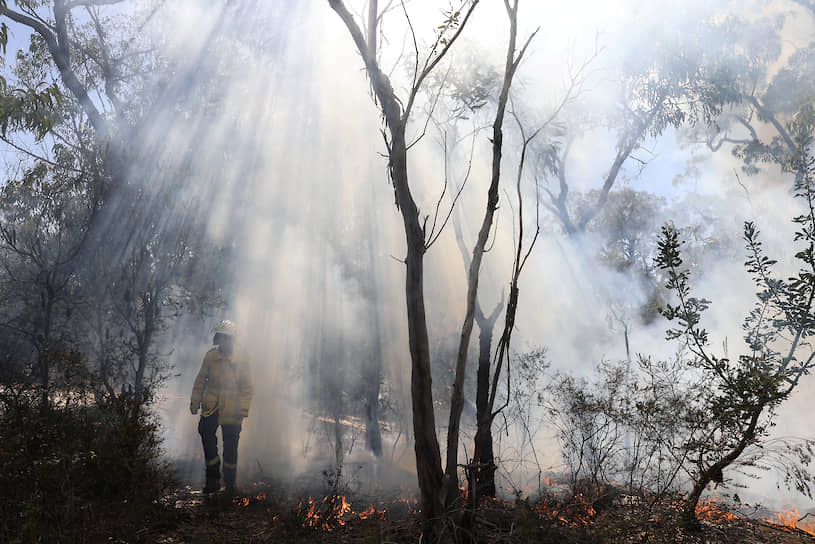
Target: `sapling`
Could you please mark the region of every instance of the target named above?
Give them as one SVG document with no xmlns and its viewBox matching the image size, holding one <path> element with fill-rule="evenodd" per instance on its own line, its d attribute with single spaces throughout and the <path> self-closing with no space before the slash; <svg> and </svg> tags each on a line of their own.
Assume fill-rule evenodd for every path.
<svg viewBox="0 0 815 544">
<path fill-rule="evenodd" d="M 684 446 L 691 461 L 690 475 L 694 485 L 685 502 L 683 517 L 687 523 L 696 523 L 696 507 L 702 493 L 711 482 L 723 483 L 725 470 L 745 459 L 744 450 L 765 443 L 778 408 L 798 386 L 801 378 L 815 366 L 815 351 L 809 340 L 815 329 L 813 302 L 815 298 L 815 160 L 812 155 L 815 116 L 812 105 L 802 109 L 788 127 L 795 139 L 796 151 L 783 167 L 796 175 L 795 197 L 803 201 L 803 213 L 791 219 L 796 226 L 793 242 L 798 250 L 794 255 L 800 269 L 791 277 L 783 279 L 773 272 L 776 261 L 765 256 L 757 227 L 753 222 L 745 222 L 743 235 L 747 252 L 745 269 L 752 276 L 756 289 L 756 303 L 742 323 L 747 350 L 736 359 L 712 353 L 708 331 L 701 326 L 702 315 L 711 301 L 693 296 L 689 282 L 690 274 L 681 257 L 682 240 L 673 225 L 662 227 L 656 264 L 668 275 L 665 286 L 675 296 L 676 304 L 667 304 L 660 312 L 677 326 L 667 330 L 667 339 L 684 342 L 691 355 L 690 363 L 710 386 L 711 395 L 697 413 L 700 420 Z M 811 474 L 799 467 L 788 467 L 787 478 L 792 474 L 793 486 L 810 497 Z M 805 466 L 812 452 L 812 441 L 806 441 L 798 451 L 800 463 Z M 750 454 L 751 465 L 756 457 Z"/>
</svg>

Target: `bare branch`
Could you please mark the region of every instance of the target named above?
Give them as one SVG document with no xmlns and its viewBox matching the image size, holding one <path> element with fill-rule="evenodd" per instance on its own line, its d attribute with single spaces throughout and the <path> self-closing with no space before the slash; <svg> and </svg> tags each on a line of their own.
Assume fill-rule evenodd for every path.
<svg viewBox="0 0 815 544">
<path fill-rule="evenodd" d="M 440 236 L 448 222 L 456 206 L 458 200 L 469 179 L 471 172 L 474 153 L 475 138 L 473 137 L 467 168 L 462 184 L 458 188 L 447 214 L 438 231 L 425 246 L 428 250 Z M 445 148 L 445 188 L 447 184 L 446 147 Z M 434 225 L 431 234 L 435 228 L 436 220 L 434 217 Z M 438 214 L 438 203 L 436 209 L 436 214 Z M 440 196 L 439 203 L 442 201 Z"/>
<path fill-rule="evenodd" d="M 76 0 L 65 3 L 64 8 L 69 11 L 77 7 L 82 6 L 88 7 L 93 6 L 113 5 L 122 3 L 126 0 Z"/>
<path fill-rule="evenodd" d="M 110 131 L 107 122 L 102 116 L 90 98 L 86 89 L 79 80 L 70 65 L 64 6 L 60 0 L 56 0 L 55 5 L 56 35 L 43 23 L 31 17 L 7 8 L 0 8 L 0 14 L 5 16 L 14 21 L 29 27 L 40 35 L 46 43 L 48 49 L 59 71 L 64 83 L 76 98 L 91 122 L 99 137 L 105 139 Z"/>
<path fill-rule="evenodd" d="M 414 49 L 414 64 L 412 80 L 412 88 L 416 88 L 416 83 L 419 72 L 418 63 L 419 65 L 419 50 L 415 31 L 407 10 L 405 4 L 404 0 L 401 0 L 400 3 L 409 28 L 410 33 Z"/>
<path fill-rule="evenodd" d="M 11 147 L 39 161 L 41 161 L 54 167 L 65 170 L 71 171 L 82 174 L 87 174 L 83 170 L 68 166 L 59 164 L 52 161 L 43 156 L 37 154 L 16 144 L 4 136 L 0 136 L 0 140 Z"/>
<path fill-rule="evenodd" d="M 749 102 L 755 107 L 760 116 L 772 124 L 791 152 L 795 150 L 796 147 L 789 133 L 784 127 L 781 122 L 777 119 L 773 113 L 766 109 L 756 97 L 752 94 L 746 97 Z"/>
<path fill-rule="evenodd" d="M 445 74 L 438 86 L 437 90 L 430 105 L 421 134 L 405 147 L 409 150 L 417 143 L 426 135 L 427 128 L 440 99 L 444 87 L 452 69 L 452 64 L 445 73 Z"/>
<path fill-rule="evenodd" d="M 408 118 L 417 94 L 424 80 L 432 71 L 435 67 L 446 55 L 463 31 L 467 22 L 478 4 L 480 0 L 471 0 L 472 2 L 462 21 L 453 35 L 447 42 L 441 51 L 432 61 L 425 63 L 425 66 L 421 73 L 414 83 L 409 96 L 408 101 L 403 114 L 403 120 Z"/>
<path fill-rule="evenodd" d="M 369 0 L 368 23 L 367 33 L 368 35 L 368 45 L 370 53 L 375 57 L 377 53 L 377 28 L 379 19 L 378 18 L 378 0 Z"/>
<path fill-rule="evenodd" d="M 116 83 L 116 75 L 114 67 L 111 61 L 105 32 L 101 24 L 98 14 L 93 10 L 87 7 L 87 11 L 93 23 L 100 42 L 100 50 L 102 55 L 101 66 L 104 82 L 105 93 L 116 111 L 120 116 L 122 113 L 122 103 L 115 91 Z"/>
</svg>

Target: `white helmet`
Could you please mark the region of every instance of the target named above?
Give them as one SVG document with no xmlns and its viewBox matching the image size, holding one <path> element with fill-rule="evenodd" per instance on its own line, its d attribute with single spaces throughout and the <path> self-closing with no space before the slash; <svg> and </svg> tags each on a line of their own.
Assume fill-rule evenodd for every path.
<svg viewBox="0 0 815 544">
<path fill-rule="evenodd" d="M 218 324 L 214 326 L 211 332 L 214 334 L 223 334 L 228 335 L 233 337 L 237 336 L 237 327 L 233 321 L 227 320 L 221 320 Z"/>
</svg>

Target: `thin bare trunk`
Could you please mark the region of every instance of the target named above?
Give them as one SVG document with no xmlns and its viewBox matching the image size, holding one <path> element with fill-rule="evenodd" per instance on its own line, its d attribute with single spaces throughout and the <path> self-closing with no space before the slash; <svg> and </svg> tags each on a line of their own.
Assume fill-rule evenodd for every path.
<svg viewBox="0 0 815 544">
<path fill-rule="evenodd" d="M 477 428 L 474 442 L 473 467 L 471 471 L 473 475 L 470 487 L 470 493 L 473 506 L 478 506 L 481 497 L 496 497 L 495 474 L 495 465 L 493 449 L 491 408 L 489 404 L 489 395 L 492 347 L 492 339 L 494 327 L 503 305 L 503 299 L 490 316 L 486 316 L 479 310 L 475 316 L 480 329 L 479 340 L 479 358 L 477 376 L 476 409 Z"/>
<path fill-rule="evenodd" d="M 465 317 L 462 327 L 456 365 L 448 427 L 447 444 L 445 504 L 449 508 L 457 500 L 459 493 L 457 467 L 460 421 L 464 403 L 463 388 L 466 375 L 467 354 L 473 326 L 479 280 L 480 267 L 498 203 L 498 193 L 503 142 L 503 123 L 512 80 L 525 51 L 535 33 L 533 33 L 516 56 L 517 19 L 518 1 L 511 6 L 506 4 L 507 12 L 510 22 L 510 31 L 503 82 L 498 102 L 493 128 L 492 148 L 493 152 L 491 182 L 488 190 L 487 205 L 469 267 L 468 282 Z"/>
<path fill-rule="evenodd" d="M 376 458 L 380 458 L 382 454 L 382 444 L 379 420 L 379 398 L 383 372 L 382 326 L 379 311 L 379 284 L 377 276 L 377 266 L 374 247 L 376 235 L 376 215 L 373 209 L 375 198 L 374 192 L 376 188 L 372 187 L 370 191 L 371 196 L 367 220 L 368 226 L 368 265 L 371 276 L 371 296 L 370 303 L 372 310 L 372 346 L 364 369 L 365 383 L 365 399 L 364 403 L 365 413 L 365 428 L 366 446 Z"/>
<path fill-rule="evenodd" d="M 495 497 L 496 491 L 494 477 L 495 470 L 489 401 L 493 330 L 497 319 L 504 307 L 504 295 L 489 316 L 485 315 L 478 300 L 476 300 L 475 320 L 479 327 L 479 353 L 476 386 L 476 416 L 477 428 L 474 444 L 473 456 L 468 473 L 468 484 L 470 507 L 477 507 L 481 496 Z M 453 222 L 457 243 L 466 270 L 470 267 L 471 255 L 466 245 L 458 214 Z"/>
<path fill-rule="evenodd" d="M 408 98 L 404 103 L 398 99 L 387 76 L 378 66 L 375 36 L 377 23 L 377 10 L 369 10 L 367 27 L 368 41 L 342 0 L 328 0 L 329 4 L 346 26 L 365 64 L 366 70 L 390 135 L 388 142 L 389 171 L 396 198 L 396 205 L 402 216 L 407 246 L 405 287 L 409 349 L 411 357 L 411 393 L 417 475 L 421 496 L 423 516 L 429 521 L 444 514 L 442 497 L 443 475 L 440 450 L 436 433 L 433 403 L 429 345 L 423 288 L 423 258 L 426 251 L 425 232 L 419 218 L 419 211 L 411 193 L 407 168 L 407 151 L 405 131 L 416 95 L 426 77 L 445 56 L 464 28 L 478 1 L 474 0 L 453 34 L 417 74 Z"/>
</svg>

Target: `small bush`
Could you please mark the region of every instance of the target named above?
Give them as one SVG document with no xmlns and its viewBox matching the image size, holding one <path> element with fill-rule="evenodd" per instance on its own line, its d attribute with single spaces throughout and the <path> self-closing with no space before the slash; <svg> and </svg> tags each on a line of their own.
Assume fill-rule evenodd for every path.
<svg viewBox="0 0 815 544">
<path fill-rule="evenodd" d="M 161 509 L 159 500 L 171 483 L 169 467 L 161 461 L 157 424 L 146 404 L 131 397 L 112 398 L 97 405 L 42 403 L 40 392 L 29 390 L 3 396 L 3 405 L 0 411 L 0 509 L 4 514 L 0 519 L 0 542 L 18 542 L 85 541 L 106 532 L 126 531 L 128 524 L 134 524 L 151 512 Z"/>
</svg>

